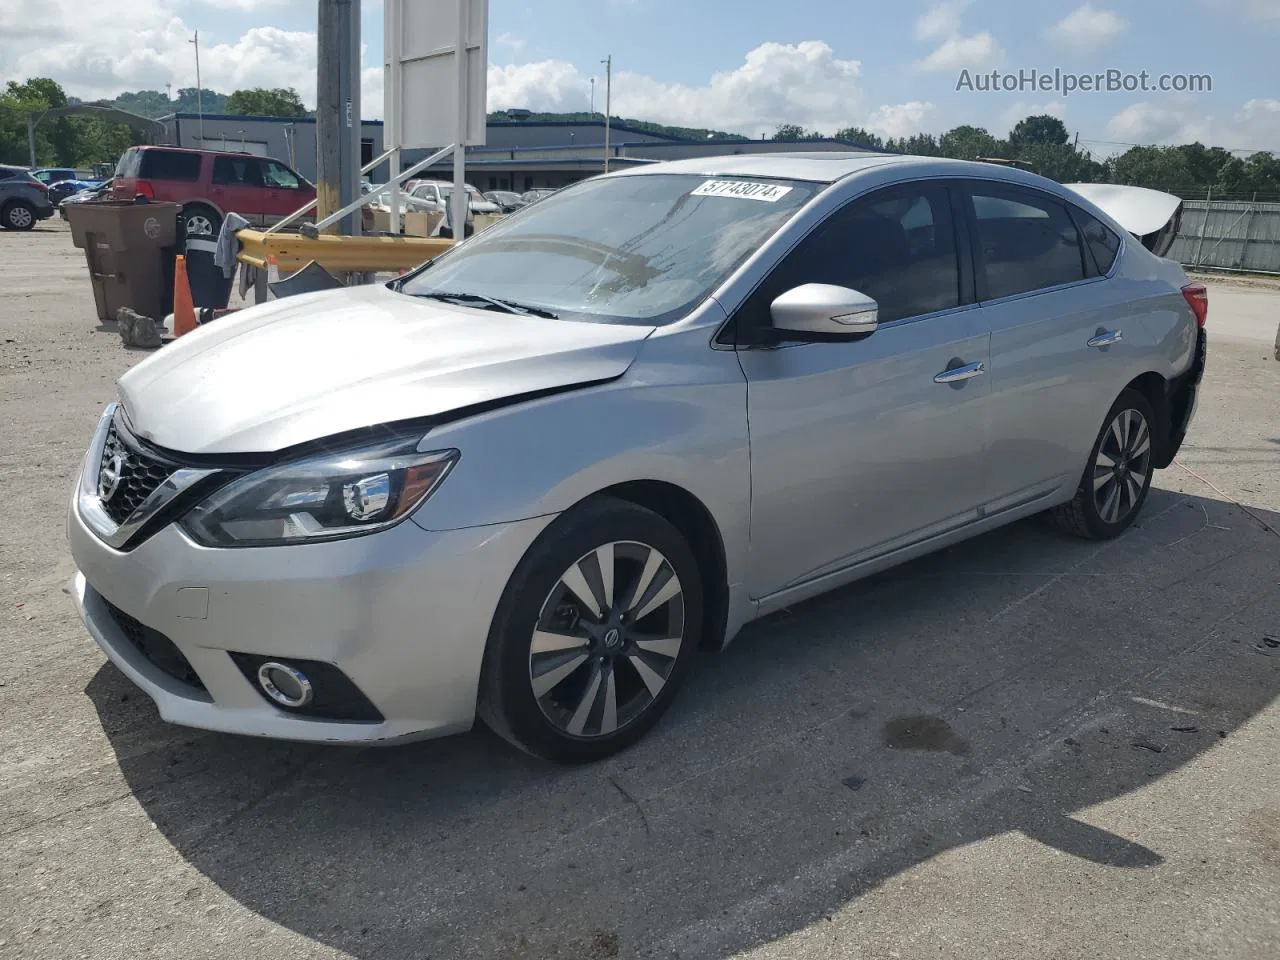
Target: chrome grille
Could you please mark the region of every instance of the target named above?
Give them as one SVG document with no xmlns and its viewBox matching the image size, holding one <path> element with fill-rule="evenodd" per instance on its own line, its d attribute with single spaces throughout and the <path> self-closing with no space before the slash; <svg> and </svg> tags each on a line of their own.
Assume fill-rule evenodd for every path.
<svg viewBox="0 0 1280 960">
<path fill-rule="evenodd" d="M 115 523 L 121 524 L 176 470 L 174 465 L 144 451 L 113 423 L 109 429 L 99 470 L 99 491 L 103 508 Z M 119 478 L 112 489 L 111 480 L 114 473 Z"/>
</svg>

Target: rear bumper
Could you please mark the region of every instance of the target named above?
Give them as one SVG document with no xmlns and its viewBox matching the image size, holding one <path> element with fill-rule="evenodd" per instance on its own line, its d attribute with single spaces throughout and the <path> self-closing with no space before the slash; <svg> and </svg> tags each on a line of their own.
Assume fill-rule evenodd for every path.
<svg viewBox="0 0 1280 960">
<path fill-rule="evenodd" d="M 1170 385 L 1167 401 L 1171 431 L 1165 449 L 1158 454 L 1155 460 L 1155 468 L 1162 469 L 1168 467 L 1177 455 L 1184 441 L 1198 406 L 1198 393 L 1207 364 L 1207 334 L 1203 328 L 1198 328 L 1194 361 L 1190 369 Z"/>
</svg>

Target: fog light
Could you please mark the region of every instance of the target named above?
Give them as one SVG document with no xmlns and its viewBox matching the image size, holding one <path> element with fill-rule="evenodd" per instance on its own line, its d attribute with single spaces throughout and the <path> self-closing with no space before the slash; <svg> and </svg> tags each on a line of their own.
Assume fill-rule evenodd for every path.
<svg viewBox="0 0 1280 960">
<path fill-rule="evenodd" d="M 274 661 L 269 661 L 262 664 L 257 671 L 258 682 L 263 691 L 271 700 L 285 707 L 296 708 L 305 706 L 312 701 L 313 691 L 311 683 L 301 671 L 287 665 Z"/>
</svg>

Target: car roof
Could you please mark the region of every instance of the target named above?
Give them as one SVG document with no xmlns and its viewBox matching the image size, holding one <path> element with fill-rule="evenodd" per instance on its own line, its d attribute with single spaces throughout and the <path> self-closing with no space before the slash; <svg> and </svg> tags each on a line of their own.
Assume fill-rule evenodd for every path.
<svg viewBox="0 0 1280 960">
<path fill-rule="evenodd" d="M 674 173 L 707 176 L 758 177 L 795 180 L 829 184 L 869 170 L 892 165 L 908 176 L 965 176 L 1044 186 L 1045 179 L 1012 167 L 975 161 L 952 160 L 944 158 L 868 152 L 784 152 L 769 154 L 712 156 L 649 164 L 615 172 L 609 176 L 637 176 Z"/>
</svg>

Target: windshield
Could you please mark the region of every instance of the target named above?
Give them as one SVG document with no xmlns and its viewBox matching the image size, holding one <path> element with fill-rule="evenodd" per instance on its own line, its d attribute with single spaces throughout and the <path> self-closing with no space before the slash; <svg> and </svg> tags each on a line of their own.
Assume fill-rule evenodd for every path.
<svg viewBox="0 0 1280 960">
<path fill-rule="evenodd" d="M 559 192 L 484 231 L 469 242 L 441 256 L 399 287 L 404 293 L 418 296 L 479 295 L 530 307 L 566 318 L 654 324 L 668 323 L 684 315 L 781 226 L 817 191 L 818 185 L 798 181 L 722 179 L 676 174 L 645 174 L 587 181 Z"/>
</svg>

